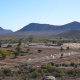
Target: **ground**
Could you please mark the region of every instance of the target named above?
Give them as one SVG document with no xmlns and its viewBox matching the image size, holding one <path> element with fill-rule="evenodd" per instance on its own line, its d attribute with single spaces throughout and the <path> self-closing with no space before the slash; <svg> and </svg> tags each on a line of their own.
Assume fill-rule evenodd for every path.
<svg viewBox="0 0 80 80">
<path fill-rule="evenodd" d="M 78 47 L 75 49 L 73 47 L 71 47 L 74 43 L 73 44 L 72 43 L 67 43 L 62 45 L 63 49 L 65 45 L 66 48 L 69 45 L 72 45 L 70 46 L 71 48 L 70 48 L 70 50 L 64 50 L 62 51 L 60 50 L 60 46 L 32 46 L 32 47 L 31 46 L 27 48 L 22 47 L 22 49 L 23 51 L 26 51 L 27 49 L 30 49 L 30 52 L 34 53 L 32 55 L 26 55 L 26 56 L 19 56 L 17 58 L 13 58 L 10 56 L 7 57 L 5 60 L 2 60 L 0 62 L 1 65 L 2 65 L 1 67 L 4 67 L 5 66 L 5 67 L 12 67 L 16 65 L 19 65 L 20 64 L 28 63 L 28 64 L 36 65 L 37 66 L 45 63 L 48 63 L 48 62 L 57 62 L 57 63 L 70 63 L 70 62 L 76 62 L 76 63 L 79 63 L 80 62 L 80 50 L 79 50 L 79 47 Z M 60 58 L 61 57 L 61 53 L 63 53 L 64 55 L 63 55 L 63 58 Z M 38 52 L 39 49 L 43 51 L 40 53 Z M 8 48 L 12 50 L 15 50 L 13 48 Z M 75 46 L 77 46 L 78 44 L 76 43 L 76 45 Z M 6 64 L 6 65 L 2 65 L 2 64 Z M 67 44 L 69 44 L 67 45 Z M 25 54 L 25 53 L 24 53 Z"/>
<path fill-rule="evenodd" d="M 0 60 L 0 68 L 11 68 L 14 72 L 16 70 L 15 66 L 17 65 L 26 64 L 32 65 L 36 67 L 38 67 L 43 64 L 45 63 L 45 64 L 50 62 L 59 63 L 72 63 L 70 62 L 80 63 L 80 52 L 79 47 L 80 49 L 80 44 L 78 43 L 64 43 L 62 46 L 64 49 L 62 52 L 60 49 L 61 46 L 47 46 L 42 45 L 38 46 L 31 46 L 27 48 L 23 47 L 22 48 L 23 51 L 27 51 L 25 50 L 30 49 L 29 53 L 30 52 L 34 54 L 22 56 L 18 56 L 17 58 L 13 58 L 12 56 L 7 56 L 7 58 L 3 60 Z M 12 48 L 4 48 L 7 50 L 15 50 L 14 47 Z M 70 50 L 66 50 L 67 45 L 68 46 L 70 47 Z M 43 51 L 39 53 L 38 50 L 42 50 Z M 63 56 L 61 59 L 61 55 L 63 52 Z M 64 68 L 60 67 L 60 69 L 63 68 L 61 69 L 66 69 Z M 75 80 L 80 80 L 80 78 L 78 79 Z M 68 68 L 69 67 L 65 68 L 68 69 Z M 69 68 L 71 69 L 70 66 Z M 15 79 L 10 79 L 13 80 Z M 70 79 L 73 80 L 75 79 Z M 24 52 L 23 54 L 25 54 Z M 6 80 L 8 80 L 7 78 Z"/>
</svg>

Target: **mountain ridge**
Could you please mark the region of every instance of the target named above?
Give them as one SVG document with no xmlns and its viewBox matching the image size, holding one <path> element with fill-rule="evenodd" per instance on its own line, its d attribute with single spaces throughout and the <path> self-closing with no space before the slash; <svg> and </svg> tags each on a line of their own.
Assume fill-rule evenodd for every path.
<svg viewBox="0 0 80 80">
<path fill-rule="evenodd" d="M 80 22 L 75 21 L 73 22 L 62 25 L 55 25 L 45 24 L 35 23 L 31 23 L 25 26 L 19 30 L 10 34 L 7 35 L 9 36 L 13 36 L 11 35 L 16 36 L 16 35 L 19 36 L 32 36 L 30 35 L 35 36 L 39 36 L 37 37 L 42 36 L 53 36 L 59 34 L 60 34 L 61 37 L 62 34 L 66 34 L 67 36 L 69 36 L 72 34 L 68 34 L 68 35 L 66 33 L 64 32 L 71 31 L 80 30 Z M 77 32 L 76 34 L 78 34 Z M 2 28 L 1 27 L 1 29 L 2 29 Z M 4 29 L 4 31 L 5 31 L 5 30 Z M 0 30 L 0 32 L 1 32 L 1 31 Z M 5 35 L 6 35 L 6 34 L 5 33 Z M 75 34 L 74 33 L 74 35 L 75 35 Z"/>
<path fill-rule="evenodd" d="M 31 23 L 25 26 L 21 29 L 16 32 L 29 31 L 53 31 L 60 30 L 64 31 L 71 30 L 79 30 L 80 28 L 80 23 L 76 21 L 74 21 L 74 22 L 62 25 L 55 25 L 45 24 L 35 23 Z M 76 29 L 76 27 L 77 27 L 77 28 Z"/>
<path fill-rule="evenodd" d="M 8 29 L 3 29 L 1 26 L 0 28 L 0 34 L 9 33 L 13 33 L 13 31 Z"/>
</svg>

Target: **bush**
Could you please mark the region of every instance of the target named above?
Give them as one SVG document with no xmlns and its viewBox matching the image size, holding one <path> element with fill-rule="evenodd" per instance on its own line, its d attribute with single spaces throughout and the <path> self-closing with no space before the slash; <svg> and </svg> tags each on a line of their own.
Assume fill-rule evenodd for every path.
<svg viewBox="0 0 80 80">
<path fill-rule="evenodd" d="M 43 51 L 42 50 L 38 50 L 39 53 Z"/>
<path fill-rule="evenodd" d="M 16 51 L 13 53 L 16 59 L 17 56 L 19 56 L 19 52 Z"/>
<path fill-rule="evenodd" d="M 48 72 L 47 69 L 43 69 L 43 72 L 46 73 Z"/>
<path fill-rule="evenodd" d="M 32 72 L 36 71 L 36 68 L 32 66 L 30 68 L 30 72 Z"/>
<path fill-rule="evenodd" d="M 3 68 L 2 70 L 3 74 L 7 75 L 8 77 L 11 73 L 11 69 L 9 68 Z"/>
<path fill-rule="evenodd" d="M 31 78 L 35 78 L 40 77 L 40 74 L 36 71 L 32 73 L 31 74 Z"/>
<path fill-rule="evenodd" d="M 53 67 L 55 65 L 52 61 L 51 64 Z"/>
<path fill-rule="evenodd" d="M 46 76 L 51 76 L 51 74 L 50 73 L 46 73 Z"/>
<path fill-rule="evenodd" d="M 60 46 L 62 45 L 62 42 L 58 42 L 57 45 Z"/>
<path fill-rule="evenodd" d="M 69 75 L 73 75 L 74 74 L 74 70 L 68 70 L 67 74 Z"/>
<path fill-rule="evenodd" d="M 8 45 L 7 48 L 13 47 L 12 46 L 12 45 Z"/>
<path fill-rule="evenodd" d="M 67 80 L 65 78 L 61 78 L 60 80 Z"/>
<path fill-rule="evenodd" d="M 70 66 L 74 66 L 76 64 L 72 62 L 71 61 Z"/>
<path fill-rule="evenodd" d="M 38 68 L 37 72 L 42 73 L 43 73 L 43 69 L 39 68 Z"/>
<path fill-rule="evenodd" d="M 60 50 L 63 51 L 63 50 L 62 46 Z"/>
<path fill-rule="evenodd" d="M 28 76 L 26 74 L 22 74 L 21 76 L 23 80 L 27 80 Z"/>
<path fill-rule="evenodd" d="M 80 76 L 80 70 L 78 69 L 72 69 L 74 70 L 69 70 L 68 69 L 67 74 L 71 76 L 71 75 L 74 76 Z"/>
<path fill-rule="evenodd" d="M 65 63 L 62 63 L 62 66 L 68 67 L 69 65 Z"/>
<path fill-rule="evenodd" d="M 47 68 L 47 71 L 50 73 L 54 72 L 55 70 L 56 72 L 56 68 L 55 67 L 51 67 L 51 66 Z"/>
<path fill-rule="evenodd" d="M 63 52 L 62 54 L 61 52 L 61 59 L 64 55 Z"/>
<path fill-rule="evenodd" d="M 27 52 L 31 50 L 29 49 L 27 49 Z"/>
<path fill-rule="evenodd" d="M 69 50 L 69 46 L 65 48 L 67 49 L 65 50 Z"/>
<path fill-rule="evenodd" d="M 0 48 L 0 53 L 2 58 L 5 59 L 7 57 L 8 53 L 8 51 L 1 49 Z"/>
<path fill-rule="evenodd" d="M 62 77 L 62 73 L 59 73 L 55 72 L 54 75 L 56 77 Z"/>
<path fill-rule="evenodd" d="M 78 65 L 76 64 L 75 63 L 74 68 L 77 68 Z"/>
<path fill-rule="evenodd" d="M 19 46 L 17 47 L 16 48 L 17 52 L 21 53 L 19 52 L 21 52 L 21 48 Z"/>
<path fill-rule="evenodd" d="M 56 68 L 57 67 L 61 66 L 59 64 L 55 64 Z"/>
<path fill-rule="evenodd" d="M 41 65 L 42 70 L 43 69 L 47 69 L 47 65 L 46 64 L 42 64 L 44 65 Z"/>
</svg>

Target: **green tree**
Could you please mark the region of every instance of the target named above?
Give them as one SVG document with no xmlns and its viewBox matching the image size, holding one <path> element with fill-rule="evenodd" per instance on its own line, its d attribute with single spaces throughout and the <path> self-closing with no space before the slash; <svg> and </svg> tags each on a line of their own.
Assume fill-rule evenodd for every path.
<svg viewBox="0 0 80 80">
<path fill-rule="evenodd" d="M 1 40 L 0 43 L 0 49 L 2 45 L 2 44 Z"/>
<path fill-rule="evenodd" d="M 63 51 L 63 47 L 62 46 L 60 50 Z"/>
<path fill-rule="evenodd" d="M 75 64 L 76 63 L 72 62 L 71 61 L 70 66 L 75 66 Z"/>
<path fill-rule="evenodd" d="M 19 52 L 21 52 L 21 48 L 19 46 L 17 47 L 16 48 L 17 52 L 21 53 Z"/>
<path fill-rule="evenodd" d="M 8 53 L 8 51 L 1 49 L 0 48 L 0 53 L 1 57 L 5 59 L 7 57 Z"/>
<path fill-rule="evenodd" d="M 19 51 L 18 53 L 17 51 L 13 53 L 16 59 L 17 56 L 19 56 Z"/>
<path fill-rule="evenodd" d="M 69 46 L 65 48 L 67 49 L 65 50 L 69 50 Z"/>
<path fill-rule="evenodd" d="M 19 46 L 21 46 L 22 40 L 23 39 L 20 39 L 18 45 Z"/>
<path fill-rule="evenodd" d="M 53 40 L 52 42 L 53 44 L 57 42 Z"/>
<path fill-rule="evenodd" d="M 61 59 L 64 55 L 63 52 L 62 54 L 61 52 Z"/>
<path fill-rule="evenodd" d="M 5 74 L 7 76 L 11 74 L 11 69 L 9 68 L 3 68 L 2 70 L 3 74 Z"/>
<path fill-rule="evenodd" d="M 58 42 L 57 45 L 60 46 L 62 45 L 62 42 Z"/>
<path fill-rule="evenodd" d="M 37 39 L 35 37 L 31 36 L 28 38 L 28 40 L 31 44 L 33 42 L 37 42 Z"/>
<path fill-rule="evenodd" d="M 33 41 L 33 36 L 30 36 L 28 39 L 28 41 L 32 43 Z"/>
<path fill-rule="evenodd" d="M 39 49 L 38 51 L 39 53 L 43 51 Z"/>
<path fill-rule="evenodd" d="M 12 45 L 8 45 L 7 48 L 13 47 L 12 46 Z"/>
</svg>

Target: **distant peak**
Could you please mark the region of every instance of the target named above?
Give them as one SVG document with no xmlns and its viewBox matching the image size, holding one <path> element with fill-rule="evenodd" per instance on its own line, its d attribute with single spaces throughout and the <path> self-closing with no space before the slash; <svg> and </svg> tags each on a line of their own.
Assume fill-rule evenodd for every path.
<svg viewBox="0 0 80 80">
<path fill-rule="evenodd" d="M 0 29 L 3 29 L 1 26 Z"/>
<path fill-rule="evenodd" d="M 33 25 L 41 24 L 42 26 L 43 23 L 29 23 Z M 44 25 L 49 25 L 51 24 L 46 24 L 44 23 Z"/>
<path fill-rule="evenodd" d="M 29 23 L 32 24 L 40 24 L 38 23 Z"/>
<path fill-rule="evenodd" d="M 76 21 L 71 22 L 74 23 L 80 23 L 80 22 Z"/>
</svg>

